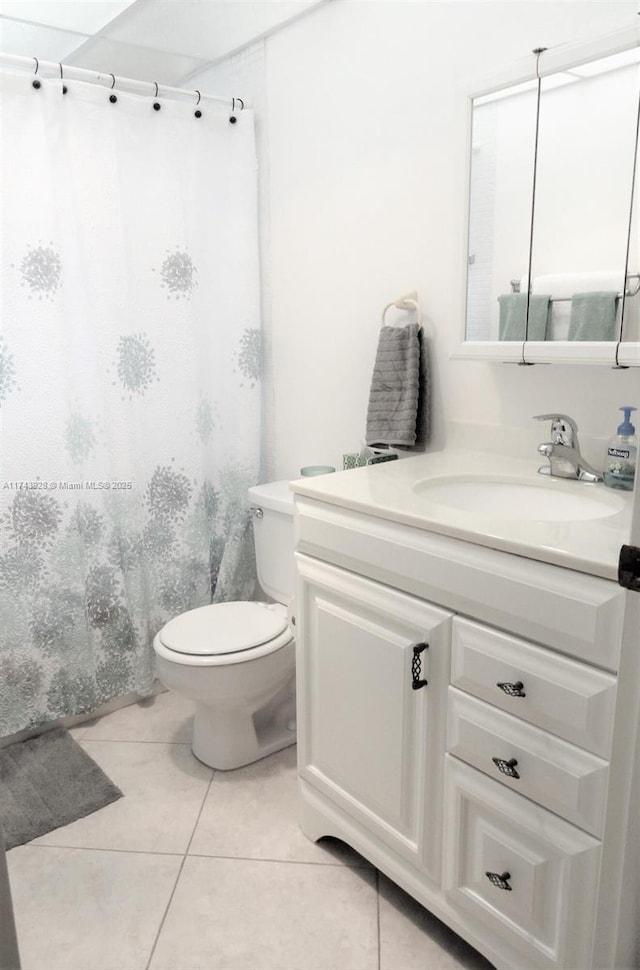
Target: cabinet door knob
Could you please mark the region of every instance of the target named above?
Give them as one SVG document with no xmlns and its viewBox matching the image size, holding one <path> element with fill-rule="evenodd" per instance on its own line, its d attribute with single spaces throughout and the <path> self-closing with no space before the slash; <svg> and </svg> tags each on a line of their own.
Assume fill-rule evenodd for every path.
<svg viewBox="0 0 640 970">
<path fill-rule="evenodd" d="M 508 760 L 501 759 L 493 756 L 492 760 L 500 772 L 505 774 L 512 778 L 519 779 L 520 775 L 516 769 L 518 763 L 515 758 Z"/>
<path fill-rule="evenodd" d="M 507 695 L 515 697 L 526 697 L 526 694 L 523 689 L 523 681 L 518 681 L 514 683 L 504 682 L 499 682 L 495 685 L 502 690 Z"/>
<path fill-rule="evenodd" d="M 425 679 L 421 679 L 421 653 L 428 648 L 428 644 L 424 642 L 413 646 L 413 652 L 411 668 L 412 678 L 412 689 L 417 690 L 428 685 L 428 681 Z"/>
<path fill-rule="evenodd" d="M 506 871 L 501 874 L 488 871 L 485 874 L 492 884 L 501 890 L 512 891 L 512 888 L 508 881 L 511 877 L 510 873 Z"/>
</svg>

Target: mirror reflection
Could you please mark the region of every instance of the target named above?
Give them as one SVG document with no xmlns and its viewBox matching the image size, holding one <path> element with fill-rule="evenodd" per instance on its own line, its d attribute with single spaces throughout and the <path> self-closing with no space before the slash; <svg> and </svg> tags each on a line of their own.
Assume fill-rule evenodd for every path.
<svg viewBox="0 0 640 970">
<path fill-rule="evenodd" d="M 635 275 L 640 273 L 640 220 L 639 216 L 640 196 L 640 160 L 636 154 L 635 176 L 634 180 L 632 214 L 629 238 L 629 252 L 627 268 L 628 272 L 626 292 L 622 309 L 622 340 L 626 342 L 640 342 L 640 275 Z M 637 83 L 640 89 L 640 77 Z M 637 72 L 640 76 L 640 65 Z"/>
<path fill-rule="evenodd" d="M 629 239 L 639 94 L 637 52 L 636 48 L 560 72 L 473 101 L 470 192 L 466 340 L 504 341 L 618 341 L 624 312 L 624 340 L 638 340 L 638 218 L 635 210 Z M 539 114 L 536 154 L 536 110 Z"/>
<path fill-rule="evenodd" d="M 467 292 L 467 340 L 524 339 L 526 316 L 526 295 L 501 301 L 505 294 L 519 294 L 528 270 L 532 209 L 537 101 L 537 82 L 531 81 L 474 100 L 472 121 Z M 512 319 L 506 320 L 509 301 L 514 307 Z M 515 311 L 520 308 L 519 320 Z"/>
</svg>

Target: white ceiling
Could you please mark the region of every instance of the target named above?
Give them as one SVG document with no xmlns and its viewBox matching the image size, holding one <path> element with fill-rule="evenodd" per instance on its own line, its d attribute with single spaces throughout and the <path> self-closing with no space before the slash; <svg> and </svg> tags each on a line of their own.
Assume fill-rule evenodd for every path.
<svg viewBox="0 0 640 970">
<path fill-rule="evenodd" d="M 192 75 L 306 12 L 326 0 L 0 0 L 0 50 L 5 53 L 39 58 L 141 80 L 156 80 L 162 84 L 178 86 Z"/>
</svg>

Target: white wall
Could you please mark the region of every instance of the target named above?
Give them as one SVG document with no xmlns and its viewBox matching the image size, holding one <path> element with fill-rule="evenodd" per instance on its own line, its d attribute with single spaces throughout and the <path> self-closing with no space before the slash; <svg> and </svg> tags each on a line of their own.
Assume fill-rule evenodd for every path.
<svg viewBox="0 0 640 970">
<path fill-rule="evenodd" d="M 273 453 L 269 471 L 277 477 L 292 477 L 303 463 L 340 463 L 342 452 L 357 450 L 364 430 L 370 377 L 383 305 L 407 290 L 417 288 L 426 315 L 425 328 L 432 357 L 432 449 L 445 446 L 448 422 L 462 420 L 532 429 L 531 415 L 557 409 L 572 414 L 585 434 L 607 436 L 615 429 L 620 404 L 640 404 L 640 373 L 598 367 L 538 366 L 528 367 L 449 358 L 460 328 L 463 248 L 465 164 L 461 91 L 466 81 L 497 72 L 530 55 L 532 48 L 580 41 L 637 23 L 636 0 L 593 2 L 507 2 L 407 2 L 398 0 L 334 0 L 265 40 L 263 70 L 244 75 L 239 63 L 222 65 L 194 86 L 219 92 L 222 81 L 237 81 L 233 92 L 253 101 L 262 124 L 259 142 L 263 204 L 268 336 L 273 355 L 269 416 Z"/>
</svg>

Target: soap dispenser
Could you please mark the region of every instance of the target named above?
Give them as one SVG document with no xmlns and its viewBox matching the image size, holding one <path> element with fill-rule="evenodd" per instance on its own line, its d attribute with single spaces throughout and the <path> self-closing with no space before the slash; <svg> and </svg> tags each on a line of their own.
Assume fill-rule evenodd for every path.
<svg viewBox="0 0 640 970">
<path fill-rule="evenodd" d="M 638 446 L 638 440 L 635 434 L 635 428 L 630 419 L 631 412 L 638 409 L 627 406 L 619 409 L 624 412 L 624 421 L 617 427 L 617 434 L 609 441 L 604 477 L 604 483 L 609 487 L 623 489 L 629 491 L 633 490 Z"/>
</svg>

